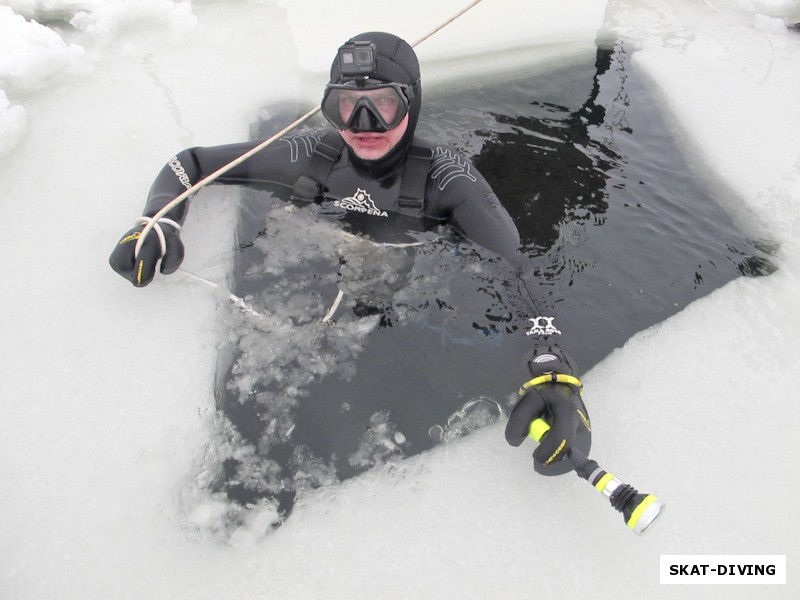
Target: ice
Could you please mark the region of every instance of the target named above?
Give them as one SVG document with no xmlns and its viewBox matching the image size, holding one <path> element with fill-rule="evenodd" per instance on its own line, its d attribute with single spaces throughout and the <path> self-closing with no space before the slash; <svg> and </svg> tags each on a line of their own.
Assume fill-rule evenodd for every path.
<svg viewBox="0 0 800 600">
<path fill-rule="evenodd" d="M 0 155 L 3 155 L 10 151 L 18 142 L 24 133 L 27 116 L 24 108 L 18 105 L 11 105 L 5 93 L 0 90 Z"/>
<path fill-rule="evenodd" d="M 464 5 L 458 1 L 383 6 L 356 0 L 334 15 L 324 2 L 75 2 L 2 1 L 0 14 L 0 202 L 0 252 L 3 262 L 0 452 L 0 589 L 7 598 L 384 598 L 655 597 L 749 598 L 750 586 L 670 587 L 658 585 L 659 554 L 787 554 L 788 584 L 756 589 L 763 598 L 797 597 L 798 517 L 793 508 L 800 484 L 793 458 L 800 449 L 793 376 L 800 371 L 800 317 L 797 310 L 800 198 L 800 81 L 800 37 L 785 26 L 796 22 L 798 2 L 672 1 L 483 2 L 467 20 L 452 24 L 420 49 L 426 79 L 444 86 L 456 55 L 470 55 L 486 44 L 494 50 L 480 69 L 501 69 L 509 45 L 525 45 L 527 57 L 586 51 L 619 32 L 633 52 L 632 68 L 648 74 L 694 166 L 742 226 L 780 242 L 777 274 L 735 281 L 661 324 L 639 334 L 585 376 L 586 400 L 593 413 L 595 458 L 620 477 L 663 498 L 669 507 L 663 521 L 645 538 L 634 537 L 602 498 L 577 477 L 541 478 L 531 471 L 529 451 L 506 446 L 499 423 L 403 462 L 390 461 L 361 477 L 309 494 L 280 530 L 263 535 L 276 515 L 268 505 L 231 515 L 229 506 L 206 492 L 216 452 L 245 452 L 240 445 L 222 449 L 212 390 L 226 298 L 178 273 L 137 291 L 114 275 L 105 262 L 111 247 L 138 214 L 155 172 L 182 146 L 244 140 L 253 117 L 272 99 L 317 100 L 331 53 L 346 35 L 373 28 L 390 29 L 412 40 Z M 217 189 L 200 192 L 186 224 L 187 269 L 223 284 L 229 267 L 236 193 Z M 385 448 L 403 440 L 377 422 Z M 309 477 L 324 481 L 326 466 L 307 462 Z"/>
<path fill-rule="evenodd" d="M 66 43 L 52 30 L 35 22 L 29 21 L 17 14 L 10 7 L 0 6 L 0 98 L 0 157 L 11 151 L 22 138 L 27 124 L 27 111 L 15 98 L 24 99 L 28 94 L 45 86 L 48 79 L 71 65 L 83 55 L 83 49 L 78 46 Z"/>
</svg>

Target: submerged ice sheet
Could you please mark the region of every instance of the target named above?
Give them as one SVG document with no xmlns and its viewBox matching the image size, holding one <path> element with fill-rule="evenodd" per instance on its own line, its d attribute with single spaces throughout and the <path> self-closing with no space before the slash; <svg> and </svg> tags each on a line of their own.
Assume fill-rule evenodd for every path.
<svg viewBox="0 0 800 600">
<path fill-rule="evenodd" d="M 483 264 L 446 229 L 438 226 L 427 232 L 406 232 L 409 243 L 381 242 L 345 230 L 340 223 L 311 206 L 290 205 L 264 192 L 243 189 L 243 209 L 234 290 L 244 295 L 249 310 L 226 313 L 221 324 L 230 348 L 221 352 L 217 397 L 224 418 L 231 426 L 222 429 L 221 452 L 215 454 L 219 475 L 211 490 L 223 490 L 238 505 L 279 502 L 281 514 L 290 511 L 296 493 L 331 483 L 464 434 L 448 427 L 448 436 L 429 436 L 428 431 L 464 401 L 452 381 L 460 371 L 455 362 L 446 373 L 434 368 L 453 343 L 497 349 L 477 328 L 493 285 L 492 262 Z M 440 391 L 410 384 L 400 364 L 421 378 L 438 377 Z"/>
</svg>

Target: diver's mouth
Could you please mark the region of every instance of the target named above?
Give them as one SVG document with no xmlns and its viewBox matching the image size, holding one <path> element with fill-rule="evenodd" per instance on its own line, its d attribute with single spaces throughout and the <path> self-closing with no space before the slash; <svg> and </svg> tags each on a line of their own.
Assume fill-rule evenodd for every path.
<svg viewBox="0 0 800 600">
<path fill-rule="evenodd" d="M 357 134 L 355 137 L 355 141 L 361 146 L 369 147 L 376 146 L 383 144 L 385 140 L 383 136 L 375 134 Z"/>
</svg>

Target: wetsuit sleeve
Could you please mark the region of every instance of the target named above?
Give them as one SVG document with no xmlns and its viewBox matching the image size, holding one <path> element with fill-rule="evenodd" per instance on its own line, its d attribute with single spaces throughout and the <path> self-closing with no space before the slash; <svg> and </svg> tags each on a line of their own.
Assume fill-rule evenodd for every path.
<svg viewBox="0 0 800 600">
<path fill-rule="evenodd" d="M 211 147 L 201 147 L 185 149 L 168 161 L 158 174 L 150 190 L 143 214 L 151 217 L 176 197 L 206 177 L 252 149 L 261 142 L 257 141 Z M 217 178 L 214 183 L 229 184 L 241 184 L 257 187 L 261 185 L 283 185 L 291 188 L 302 169 L 316 139 L 307 135 L 305 144 L 299 144 L 295 138 L 281 138 Z M 188 202 L 183 202 L 169 211 L 167 217 L 182 223 L 188 209 Z"/>
<path fill-rule="evenodd" d="M 487 182 L 470 161 L 447 148 L 437 147 L 430 168 L 426 201 L 426 209 L 432 217 L 445 218 L 460 234 L 474 242 L 516 263 L 520 240 L 518 231 L 512 219 Z"/>
<path fill-rule="evenodd" d="M 524 331 L 530 338 L 535 347 L 562 347 L 565 340 L 553 306 L 547 294 L 536 294 L 540 286 L 520 247 L 520 237 L 516 225 L 489 185 L 471 162 L 448 148 L 437 147 L 431 164 L 426 201 L 426 208 L 432 217 L 445 218 L 461 234 L 472 241 L 502 256 L 510 267 L 509 286 L 511 293 L 509 308 L 521 323 L 525 323 Z"/>
</svg>

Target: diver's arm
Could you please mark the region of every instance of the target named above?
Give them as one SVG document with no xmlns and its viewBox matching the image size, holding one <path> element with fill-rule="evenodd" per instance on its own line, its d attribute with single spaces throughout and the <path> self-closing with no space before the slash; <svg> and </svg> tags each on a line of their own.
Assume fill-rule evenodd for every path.
<svg viewBox="0 0 800 600">
<path fill-rule="evenodd" d="M 534 453 L 535 470 L 548 474 L 558 474 L 569 468 L 570 462 L 563 459 L 574 445 L 587 454 L 590 443 L 590 425 L 587 411 L 581 398 L 581 386 L 574 361 L 561 346 L 562 335 L 549 302 L 531 294 L 534 281 L 520 248 L 519 233 L 511 218 L 480 173 L 467 161 L 452 152 L 438 149 L 430 172 L 435 185 L 429 210 L 441 212 L 437 216 L 447 216 L 452 225 L 467 238 L 504 257 L 511 265 L 519 292 L 518 297 L 522 306 L 509 306 L 513 312 L 527 321 L 525 333 L 532 341 L 532 355 L 528 362 L 529 378 L 520 389 L 520 398 L 511 413 L 506 429 L 506 440 L 513 445 L 519 445 L 527 437 L 531 421 L 544 418 L 551 428 Z"/>
<path fill-rule="evenodd" d="M 151 217 L 176 197 L 202 180 L 246 153 L 256 146 L 261 141 L 256 141 L 209 147 L 199 147 L 182 150 L 162 168 L 151 187 L 143 214 Z M 235 166 L 216 179 L 214 183 L 257 186 L 263 184 L 274 184 L 292 186 L 303 163 L 292 151 L 291 139 L 281 139 L 239 164 Z M 182 224 L 188 209 L 188 202 L 183 202 L 169 211 L 168 217 Z"/>
<path fill-rule="evenodd" d="M 178 204 L 154 223 L 152 218 L 174 199 L 207 177 L 254 148 L 259 141 L 204 148 L 189 148 L 178 153 L 161 169 L 152 186 L 141 218 L 119 240 L 109 258 L 111 268 L 138 288 L 146 286 L 153 280 L 157 266 L 165 275 L 178 270 L 184 256 L 184 248 L 180 238 L 180 230 L 188 211 L 188 201 Z M 240 184 L 255 186 L 265 183 L 292 186 L 313 148 L 315 136 L 296 136 L 281 139 L 228 170 L 214 181 L 219 183 Z M 153 229 L 142 242 L 138 241 L 147 223 L 152 223 Z"/>
<path fill-rule="evenodd" d="M 437 147 L 431 164 L 426 192 L 425 215 L 437 218 L 445 218 L 452 227 L 461 235 L 516 264 L 520 240 L 518 231 L 512 219 L 480 172 L 465 158 L 448 148 Z"/>
<path fill-rule="evenodd" d="M 426 209 L 428 216 L 447 219 L 448 223 L 461 235 L 504 258 L 514 274 L 515 302 L 518 306 L 512 308 L 513 313 L 532 325 L 526 331 L 534 340 L 543 335 L 548 338 L 547 343 L 555 343 L 549 337 L 558 335 L 556 326 L 546 324 L 555 322 L 555 314 L 546 297 L 538 294 L 536 277 L 520 247 L 520 235 L 514 222 L 485 179 L 469 160 L 448 148 L 437 147 L 431 164 L 426 199 Z"/>
</svg>

